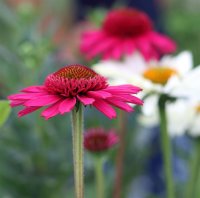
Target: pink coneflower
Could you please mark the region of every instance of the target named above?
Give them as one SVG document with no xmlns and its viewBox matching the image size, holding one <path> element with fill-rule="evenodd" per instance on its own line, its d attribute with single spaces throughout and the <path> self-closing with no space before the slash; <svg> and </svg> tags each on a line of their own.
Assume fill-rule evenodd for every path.
<svg viewBox="0 0 200 198">
<path fill-rule="evenodd" d="M 106 151 L 111 148 L 119 142 L 119 138 L 117 134 L 112 130 L 107 131 L 102 128 L 93 128 L 86 131 L 84 137 L 84 148 L 89 151 L 92 152 L 96 153 Z"/>
<path fill-rule="evenodd" d="M 56 72 L 51 74 L 47 76 L 43 85 L 36 86 L 32 86 L 22 89 L 20 93 L 8 96 L 8 98 L 11 102 L 12 107 L 20 106 L 21 105 L 26 107 L 18 113 L 19 118 L 20 117 L 33 112 L 45 106 L 49 106 L 40 114 L 47 119 L 55 116 L 58 114 L 62 114 L 70 112 L 76 105 L 77 109 L 81 102 L 84 106 L 91 105 L 98 109 L 101 112 L 111 119 L 116 117 L 116 112 L 112 106 L 117 107 L 125 111 L 130 112 L 134 110 L 128 103 L 142 105 L 143 101 L 131 94 L 136 94 L 142 90 L 138 87 L 130 85 L 109 86 L 105 78 L 87 67 L 80 65 L 70 65 L 62 68 Z"/>
<path fill-rule="evenodd" d="M 103 22 L 101 29 L 88 31 L 83 34 L 81 46 L 81 51 L 85 54 L 88 59 L 98 56 L 104 59 L 120 59 L 124 55 L 131 54 L 136 51 L 139 51 L 147 60 L 151 58 L 158 58 L 162 55 L 168 53 L 174 52 L 176 48 L 175 43 L 171 39 L 166 36 L 161 34 L 154 31 L 152 22 L 150 18 L 143 12 L 135 9 L 129 8 L 122 8 L 120 9 L 113 10 L 108 13 Z"/>
</svg>

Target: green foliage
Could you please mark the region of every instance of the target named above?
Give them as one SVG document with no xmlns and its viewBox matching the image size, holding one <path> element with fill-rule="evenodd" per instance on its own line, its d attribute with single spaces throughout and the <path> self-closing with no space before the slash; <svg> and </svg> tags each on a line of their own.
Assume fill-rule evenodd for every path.
<svg viewBox="0 0 200 198">
<path fill-rule="evenodd" d="M 4 124 L 8 117 L 11 111 L 10 104 L 9 106 L 9 101 L 5 100 L 1 100 L 0 103 L 0 127 Z"/>
<path fill-rule="evenodd" d="M 107 11 L 105 9 L 101 8 L 93 10 L 90 11 L 88 16 L 88 20 L 97 26 L 101 26 L 102 22 Z"/>
<path fill-rule="evenodd" d="M 167 20 L 167 29 L 172 37 L 177 43 L 178 47 L 178 51 L 186 50 L 190 50 L 193 53 L 194 61 L 195 66 L 199 65 L 200 61 L 200 55 L 199 57 L 200 47 L 200 36 L 199 32 L 200 32 L 199 20 L 200 16 L 200 12 L 198 11 L 194 11 L 188 10 L 184 7 L 185 8 L 179 7 L 172 7 L 172 8 L 169 12 Z M 199 8 L 200 10 L 200 5 Z"/>
</svg>

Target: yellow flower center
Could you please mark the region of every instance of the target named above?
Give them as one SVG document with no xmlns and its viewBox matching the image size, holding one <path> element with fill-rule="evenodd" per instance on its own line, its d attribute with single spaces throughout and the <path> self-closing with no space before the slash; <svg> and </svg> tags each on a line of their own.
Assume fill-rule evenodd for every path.
<svg viewBox="0 0 200 198">
<path fill-rule="evenodd" d="M 80 78 L 87 79 L 93 78 L 97 76 L 98 76 L 98 74 L 89 68 L 81 65 L 71 65 L 67 66 L 63 68 L 62 68 L 53 74 L 56 76 L 65 78 L 70 79 L 82 79 Z"/>
<path fill-rule="evenodd" d="M 146 70 L 143 74 L 144 77 L 149 80 L 153 82 L 153 83 L 165 85 L 171 76 L 175 75 L 176 74 L 177 74 L 176 70 L 166 67 L 152 67 L 154 68 L 150 68 Z"/>
<path fill-rule="evenodd" d="M 200 113 L 200 103 L 196 108 L 197 113 Z"/>
</svg>

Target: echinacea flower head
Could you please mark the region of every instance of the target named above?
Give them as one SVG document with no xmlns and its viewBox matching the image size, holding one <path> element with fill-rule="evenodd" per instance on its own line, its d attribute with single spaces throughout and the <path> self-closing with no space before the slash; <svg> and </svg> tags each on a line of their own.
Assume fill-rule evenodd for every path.
<svg viewBox="0 0 200 198">
<path fill-rule="evenodd" d="M 119 138 L 117 134 L 112 130 L 106 131 L 105 129 L 101 128 L 91 128 L 86 131 L 84 135 L 84 148 L 90 152 L 95 153 L 101 153 L 109 150 L 110 149 L 119 142 Z"/>
<path fill-rule="evenodd" d="M 89 60 L 97 56 L 103 59 L 119 59 L 125 55 L 129 55 L 134 53 L 135 51 L 139 51 L 144 57 L 147 61 L 151 58 L 158 58 L 162 55 L 173 52 L 175 51 L 176 47 L 175 43 L 171 39 L 166 36 L 159 33 L 154 30 L 152 20 L 143 12 L 135 9 L 129 8 L 119 8 L 121 9 L 116 9 L 109 12 L 108 13 L 105 18 L 100 29 L 88 31 L 84 32 L 81 45 L 81 50 Z"/>
<path fill-rule="evenodd" d="M 89 68 L 81 65 L 70 65 L 62 68 L 56 72 L 52 73 L 47 76 L 43 85 L 33 86 L 28 87 L 21 90 L 22 93 L 14 94 L 7 97 L 11 102 L 11 107 L 22 106 L 26 107 L 18 113 L 19 118 L 20 117 L 33 112 L 43 107 L 48 107 L 40 113 L 46 120 L 59 114 L 62 115 L 69 112 L 76 107 L 81 103 L 85 106 L 90 105 L 94 106 L 97 109 L 111 119 L 116 117 L 116 110 L 111 106 L 117 107 L 123 110 L 128 112 L 132 112 L 133 108 L 127 103 L 131 103 L 141 105 L 143 104 L 142 100 L 133 95 L 138 93 L 142 89 L 132 85 L 109 86 L 106 79 Z"/>
</svg>

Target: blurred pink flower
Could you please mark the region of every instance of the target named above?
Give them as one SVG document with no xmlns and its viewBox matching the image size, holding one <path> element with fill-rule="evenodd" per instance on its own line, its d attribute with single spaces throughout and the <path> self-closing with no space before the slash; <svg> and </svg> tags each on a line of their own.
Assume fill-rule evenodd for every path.
<svg viewBox="0 0 200 198">
<path fill-rule="evenodd" d="M 70 65 L 60 69 L 60 70 L 47 76 L 43 85 L 35 86 L 31 86 L 21 90 L 22 93 L 14 94 L 7 97 L 11 102 L 12 107 L 20 106 L 21 105 L 26 107 L 18 113 L 19 118 L 20 117 L 33 112 L 39 109 L 44 106 L 49 106 L 40 114 L 47 119 L 53 117 L 58 114 L 62 114 L 70 112 L 79 102 L 86 106 L 91 105 L 98 109 L 101 112 L 111 119 L 116 117 L 116 113 L 112 106 L 114 106 L 128 112 L 132 112 L 133 108 L 129 105 L 127 103 L 142 105 L 143 101 L 131 94 L 136 94 L 142 89 L 132 85 L 109 86 L 105 78 L 95 72 L 89 68 L 81 65 Z"/>
<path fill-rule="evenodd" d="M 101 56 L 103 60 L 104 59 L 120 59 L 124 55 L 131 54 L 136 51 L 142 52 L 141 53 L 147 61 L 151 58 L 158 58 L 162 55 L 168 53 L 174 52 L 176 48 L 176 44 L 172 40 L 166 36 L 154 31 L 151 19 L 143 12 L 135 9 L 129 8 L 122 8 L 120 9 L 113 10 L 108 13 L 103 22 L 101 29 L 97 30 L 93 30 L 84 32 L 83 35 L 81 45 L 80 47 L 83 54 L 85 54 L 88 59 L 91 59 L 97 56 Z"/>
<path fill-rule="evenodd" d="M 114 130 L 107 131 L 102 128 L 91 128 L 85 132 L 84 139 L 84 148 L 89 151 L 92 152 L 101 152 L 106 151 L 111 148 L 119 142 L 119 138 L 117 134 L 114 131 Z"/>
</svg>

